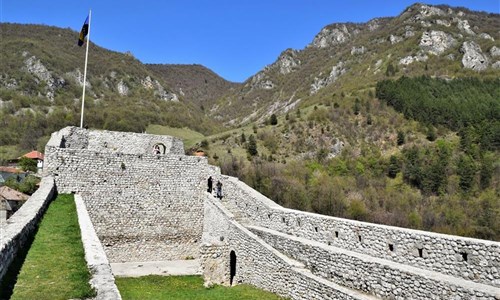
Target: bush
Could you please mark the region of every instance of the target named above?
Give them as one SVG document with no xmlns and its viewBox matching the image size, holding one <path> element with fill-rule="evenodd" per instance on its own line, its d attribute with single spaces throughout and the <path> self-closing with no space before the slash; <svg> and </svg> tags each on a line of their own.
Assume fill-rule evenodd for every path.
<svg viewBox="0 0 500 300">
<path fill-rule="evenodd" d="M 272 125 L 276 125 L 278 124 L 278 120 L 275 114 L 272 114 L 270 118 L 270 124 Z"/>
<path fill-rule="evenodd" d="M 21 168 L 24 171 L 28 171 L 36 173 L 37 171 L 37 162 L 36 160 L 25 157 L 21 157 L 18 164 Z"/>
</svg>

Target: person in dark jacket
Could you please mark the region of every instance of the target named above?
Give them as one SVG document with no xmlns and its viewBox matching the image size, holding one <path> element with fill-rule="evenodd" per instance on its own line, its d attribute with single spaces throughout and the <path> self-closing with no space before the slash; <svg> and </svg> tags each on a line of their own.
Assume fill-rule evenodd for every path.
<svg viewBox="0 0 500 300">
<path fill-rule="evenodd" d="M 218 198 L 221 199 L 222 199 L 222 184 L 219 180 L 216 185 L 216 193 Z"/>
<path fill-rule="evenodd" d="M 208 179 L 208 187 L 207 192 L 212 193 L 213 181 L 212 177 L 210 176 Z"/>
</svg>

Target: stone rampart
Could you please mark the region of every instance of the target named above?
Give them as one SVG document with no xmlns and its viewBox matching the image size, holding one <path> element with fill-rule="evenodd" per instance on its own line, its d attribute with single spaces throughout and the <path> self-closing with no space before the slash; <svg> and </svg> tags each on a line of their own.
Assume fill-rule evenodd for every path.
<svg viewBox="0 0 500 300">
<path fill-rule="evenodd" d="M 343 286 L 373 294 L 384 299 L 389 299 L 393 298 L 423 300 L 436 298 L 441 299 L 473 299 L 477 297 L 486 300 L 495 300 L 496 296 L 500 296 L 500 289 L 494 287 L 439 273 L 393 262 L 352 251 L 346 250 L 298 237 L 288 235 L 268 229 L 250 226 L 248 229 L 274 248 L 284 254 L 305 264 L 312 273 L 337 283 Z"/>
<path fill-rule="evenodd" d="M 434 271 L 493 286 L 500 287 L 500 243 L 496 242 L 428 232 L 375 224 L 321 215 L 283 208 L 235 178 L 227 177 L 224 181 L 225 200 L 236 206 L 241 213 L 241 217 L 246 219 L 251 223 L 295 236 L 302 237 L 329 245 L 412 266 Z"/>
<path fill-rule="evenodd" d="M 39 188 L 24 204 L 12 217 L 8 219 L 6 223 L 2 223 L 0 229 L 0 281 L 1 281 L 15 257 L 22 248 L 26 247 L 26 242 L 33 236 L 34 232 L 38 226 L 39 221 L 43 215 L 48 205 L 54 196 L 55 190 L 54 179 L 51 177 L 46 177 L 42 179 Z"/>
<path fill-rule="evenodd" d="M 93 224 L 111 262 L 171 260 L 198 257 L 202 231 L 203 217 L 203 203 L 199 193 L 206 190 L 206 177 L 218 172 L 217 168 L 208 165 L 206 158 L 169 153 L 166 155 L 137 150 L 134 154 L 112 151 L 106 152 L 101 148 L 92 145 L 105 143 L 108 132 L 100 133 L 77 130 L 78 139 L 66 134 L 64 139 L 78 145 L 86 145 L 80 140 L 85 140 L 85 132 L 88 133 L 88 148 L 62 148 L 57 140 L 62 138 L 61 132 L 54 134 L 46 148 L 46 173 L 54 175 L 58 191 L 62 193 L 76 193 L 81 195 L 87 207 Z M 127 134 L 128 138 L 122 141 L 129 144 L 142 145 L 146 148 L 153 144 L 161 143 L 166 144 L 171 137 L 145 135 L 145 140 L 141 141 L 142 135 Z M 113 133 L 108 136 L 119 150 L 126 148 L 117 144 L 119 140 L 115 135 L 120 133 Z"/>
<path fill-rule="evenodd" d="M 250 284 L 288 298 L 295 299 L 375 299 L 370 296 L 335 284 L 315 275 L 304 269 L 302 264 L 291 259 L 277 251 L 251 232 L 234 220 L 234 216 L 221 205 L 216 199 L 206 193 L 203 241 L 201 258 L 206 283 L 212 284 L 222 284 L 226 285 L 242 283 Z M 231 264 L 234 264 L 233 271 L 231 273 Z M 235 255 L 231 262 L 231 253 Z"/>
</svg>

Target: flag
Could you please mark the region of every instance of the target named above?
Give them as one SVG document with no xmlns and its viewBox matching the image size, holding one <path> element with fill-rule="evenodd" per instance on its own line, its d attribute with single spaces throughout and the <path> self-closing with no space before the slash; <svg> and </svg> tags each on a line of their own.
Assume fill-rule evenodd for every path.
<svg viewBox="0 0 500 300">
<path fill-rule="evenodd" d="M 78 42 L 78 46 L 82 46 L 84 44 L 84 40 L 88 33 L 89 25 L 89 17 L 88 15 L 82 27 L 79 37 Z"/>
</svg>

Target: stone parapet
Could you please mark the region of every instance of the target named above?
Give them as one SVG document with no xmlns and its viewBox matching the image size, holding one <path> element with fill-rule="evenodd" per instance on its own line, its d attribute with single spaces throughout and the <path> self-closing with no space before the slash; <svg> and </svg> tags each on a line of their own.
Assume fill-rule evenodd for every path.
<svg viewBox="0 0 500 300">
<path fill-rule="evenodd" d="M 366 292 L 382 298 L 419 299 L 472 299 L 476 298 L 494 300 L 500 297 L 500 288 L 498 288 L 435 272 L 405 265 L 328 245 L 289 235 L 261 227 L 252 226 L 247 228 L 277 250 L 288 256 L 305 264 L 312 273 L 346 287 Z"/>
<path fill-rule="evenodd" d="M 81 234 L 82 242 L 85 253 L 85 259 L 92 277 L 90 283 L 95 290 L 97 294 L 94 299 L 121 300 L 121 296 L 115 282 L 111 267 L 101 244 L 97 236 L 84 203 L 80 195 L 75 195 L 75 202 Z"/>
<path fill-rule="evenodd" d="M 4 223 L 0 224 L 0 282 L 14 259 L 20 250 L 27 246 L 27 241 L 32 238 L 38 226 L 39 222 L 45 211 L 48 205 L 53 198 L 55 193 L 54 179 L 51 177 L 46 177 L 41 180 L 39 189 L 23 204 L 23 206 Z"/>
</svg>

